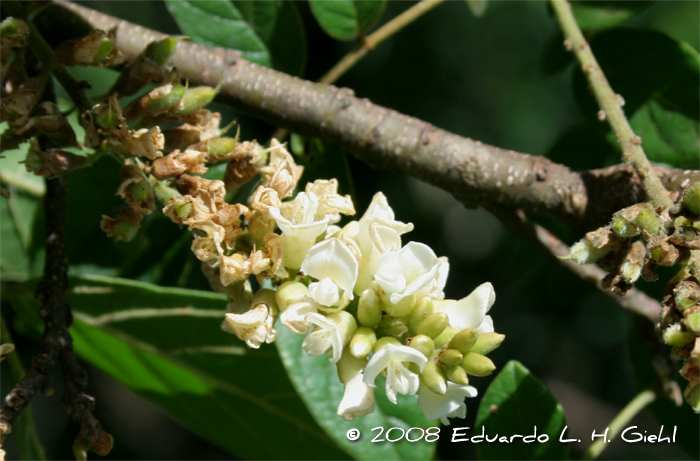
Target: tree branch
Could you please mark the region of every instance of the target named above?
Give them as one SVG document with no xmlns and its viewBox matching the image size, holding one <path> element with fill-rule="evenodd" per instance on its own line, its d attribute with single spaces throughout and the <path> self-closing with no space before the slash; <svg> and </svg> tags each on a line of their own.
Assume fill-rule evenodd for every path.
<svg viewBox="0 0 700 461">
<path fill-rule="evenodd" d="M 46 192 L 44 200 L 44 207 L 47 234 L 46 239 L 46 254 L 43 277 L 36 290 L 36 296 L 42 305 L 40 316 L 44 322 L 44 330 L 37 354 L 32 360 L 22 381 L 13 388 L 5 399 L 6 403 L 0 412 L 0 441 L 11 432 L 17 417 L 39 389 L 44 395 L 52 395 L 55 390 L 55 373 L 56 363 L 60 365 L 64 379 L 64 389 L 62 401 L 67 411 L 81 428 L 79 437 L 95 452 L 104 455 L 111 449 L 111 437 L 101 430 L 99 421 L 92 415 L 94 399 L 86 394 L 87 384 L 87 376 L 80 366 L 73 351 L 73 342 L 68 329 L 72 321 L 72 315 L 65 297 L 65 291 L 68 286 L 68 263 L 65 250 L 65 198 L 66 180 L 63 176 L 46 180 Z"/>
<path fill-rule="evenodd" d="M 493 203 L 532 211 L 582 229 L 589 229 L 605 223 L 615 211 L 645 199 L 639 180 L 631 167 L 624 165 L 578 173 L 544 158 L 502 149 L 450 133 L 419 120 L 355 97 L 353 91 L 303 80 L 242 60 L 236 51 L 208 47 L 180 41 L 172 60 L 182 76 L 197 84 L 215 86 L 221 82 L 221 99 L 230 105 L 277 126 L 282 126 L 305 135 L 314 136 L 335 144 L 372 166 L 391 169 L 422 179 L 451 193 L 468 207 Z M 128 61 L 133 60 L 149 42 L 165 37 L 165 35 L 63 0 L 57 0 L 61 5 L 84 17 L 92 26 L 106 30 L 117 28 L 117 46 Z M 674 169 L 657 169 L 668 190 L 678 190 L 700 179 L 700 172 Z"/>
</svg>

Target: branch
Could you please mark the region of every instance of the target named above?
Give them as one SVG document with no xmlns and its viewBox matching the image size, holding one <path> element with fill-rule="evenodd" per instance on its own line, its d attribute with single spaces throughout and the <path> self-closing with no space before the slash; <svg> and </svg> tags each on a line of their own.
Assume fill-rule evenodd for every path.
<svg viewBox="0 0 700 461">
<path fill-rule="evenodd" d="M 495 216 L 512 232 L 529 244 L 554 260 L 560 265 L 594 287 L 613 301 L 629 311 L 649 319 L 654 325 L 658 320 L 661 310 L 660 303 L 636 288 L 632 288 L 623 296 L 619 296 L 602 286 L 602 280 L 607 274 L 604 270 L 594 264 L 580 265 L 571 260 L 563 260 L 558 257 L 569 255 L 569 247 L 546 229 L 529 221 L 521 210 L 515 211 L 509 208 L 496 205 L 492 205 L 486 208 Z"/>
<path fill-rule="evenodd" d="M 566 46 L 574 52 L 590 84 L 601 111 L 601 119 L 607 119 L 623 151 L 623 160 L 634 167 L 642 181 L 649 200 L 656 206 L 662 205 L 669 208 L 674 205 L 668 193 L 653 170 L 641 146 L 641 138 L 634 133 L 621 107 L 624 103 L 623 99 L 613 91 L 575 20 L 571 7 L 567 0 L 551 0 L 551 4 L 557 16 L 566 39 Z"/>
<path fill-rule="evenodd" d="M 65 250 L 65 199 L 66 179 L 61 177 L 46 180 L 46 192 L 44 203 L 47 235 L 46 240 L 46 256 L 43 277 L 37 288 L 36 296 L 42 305 L 40 316 L 44 322 L 44 331 L 38 352 L 32 360 L 24 378 L 10 392 L 5 399 L 6 403 L 0 412 L 0 432 L 2 440 L 11 432 L 17 417 L 39 389 L 46 395 L 52 395 L 55 390 L 55 366 L 59 364 L 63 374 L 64 389 L 62 401 L 67 411 L 81 428 L 79 437 L 95 452 L 102 455 L 106 454 L 111 447 L 111 436 L 101 430 L 99 421 L 92 415 L 95 400 L 85 393 L 87 386 L 87 376 L 80 366 L 74 353 L 72 339 L 68 330 L 73 318 L 65 297 L 65 291 L 68 285 L 68 263 Z"/>
<path fill-rule="evenodd" d="M 578 173 L 544 158 L 502 149 L 447 132 L 422 121 L 373 104 L 369 100 L 356 98 L 352 91 L 303 80 L 242 60 L 236 51 L 209 47 L 180 41 L 172 60 L 182 76 L 197 84 L 215 86 L 221 82 L 221 101 L 277 126 L 283 126 L 301 134 L 317 137 L 337 145 L 372 166 L 391 169 L 416 177 L 450 192 L 468 208 L 492 203 L 532 211 L 582 229 L 589 229 L 606 223 L 616 210 L 644 200 L 645 194 L 632 168 L 626 165 Z M 133 60 L 152 40 L 162 39 L 165 35 L 62 0 L 58 0 L 61 5 L 84 17 L 92 26 L 107 30 L 117 28 L 117 46 L 128 61 Z M 700 172 L 658 168 L 663 183 L 671 190 L 678 190 L 700 180 Z"/>
</svg>

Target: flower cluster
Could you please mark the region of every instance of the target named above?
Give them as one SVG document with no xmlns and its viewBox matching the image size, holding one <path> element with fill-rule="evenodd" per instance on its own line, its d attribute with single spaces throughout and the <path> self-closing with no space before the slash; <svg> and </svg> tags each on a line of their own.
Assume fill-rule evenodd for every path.
<svg viewBox="0 0 700 461">
<path fill-rule="evenodd" d="M 669 208 L 661 206 L 654 208 L 646 203 L 636 204 L 615 213 L 610 224 L 588 233 L 585 238 L 571 247 L 570 258 L 581 264 L 596 262 L 610 272 L 603 281 L 604 286 L 621 295 L 627 292 L 640 277 L 649 282 L 659 279 L 655 270 L 657 266 L 679 266 L 680 270 L 667 284 L 662 304 L 663 308 L 656 327 L 666 343 L 673 347 L 671 356 L 684 362 L 679 374 L 689 381 L 684 392 L 686 400 L 696 412 L 700 411 L 700 182 L 689 186 L 673 207 Z"/>
<path fill-rule="evenodd" d="M 295 334 L 307 335 L 301 347 L 311 356 L 326 355 L 337 367 L 339 379 L 346 389 L 337 414 L 349 421 L 375 411 L 375 389 L 380 374 L 386 376 L 385 389 L 389 401 L 397 403 L 397 394 L 418 395 L 418 404 L 428 419 L 462 417 L 466 415 L 465 396 L 476 396 L 476 389 L 469 385 L 469 375 L 486 376 L 496 368 L 486 355 L 499 346 L 505 336 L 494 332 L 492 318 L 486 314 L 496 299 L 492 285 L 484 283 L 462 300 L 445 300 L 443 291 L 450 266 L 445 258 L 439 258 L 428 246 L 416 242 L 402 243 L 402 236 L 414 226 L 397 220 L 383 193 L 376 194 L 364 215 L 339 228 L 340 216 L 356 214 L 351 198 L 338 194 L 337 180 L 316 180 L 291 198 L 302 172 L 284 146 L 274 141 L 266 151 L 251 142 L 245 148 L 258 153 L 253 170 L 263 178 L 246 205 L 230 205 L 223 200 L 225 183 L 183 174 L 176 182 L 183 195 L 170 200 L 164 211 L 174 221 L 188 226 L 197 232 L 191 249 L 203 263 L 213 285 L 229 295 L 229 303 L 222 327 L 254 348 L 277 339 L 276 321 Z M 255 275 L 263 288 L 254 293 L 248 278 Z"/>
</svg>

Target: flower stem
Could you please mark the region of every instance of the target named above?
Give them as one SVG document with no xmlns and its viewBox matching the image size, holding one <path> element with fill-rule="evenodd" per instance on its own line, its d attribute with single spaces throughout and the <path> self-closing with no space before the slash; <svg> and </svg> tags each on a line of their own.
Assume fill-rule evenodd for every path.
<svg viewBox="0 0 700 461">
<path fill-rule="evenodd" d="M 648 389 L 639 393 L 613 420 L 608 426 L 609 431 L 606 435 L 607 440 L 599 439 L 589 447 L 582 459 L 587 460 L 596 459 L 609 444 L 626 425 L 644 408 L 655 400 L 657 395 L 654 391 Z"/>
<path fill-rule="evenodd" d="M 396 33 L 432 9 L 446 0 L 422 0 L 392 19 L 373 33 L 363 39 L 360 45 L 355 49 L 347 54 L 326 73 L 317 82 L 329 85 L 334 83 L 368 53 L 382 42 Z M 271 137 L 282 141 L 288 134 L 288 130 L 284 128 L 278 128 Z"/>
<path fill-rule="evenodd" d="M 648 199 L 656 206 L 660 205 L 671 207 L 673 203 L 668 192 L 663 186 L 647 158 L 641 145 L 641 138 L 634 133 L 627 120 L 621 107 L 623 102 L 620 96 L 615 94 L 605 76 L 575 20 L 568 0 L 551 0 L 551 4 L 557 16 L 566 40 L 565 45 L 574 52 L 590 84 L 601 110 L 600 117 L 607 119 L 623 151 L 623 160 L 634 168 L 641 179 Z"/>
</svg>

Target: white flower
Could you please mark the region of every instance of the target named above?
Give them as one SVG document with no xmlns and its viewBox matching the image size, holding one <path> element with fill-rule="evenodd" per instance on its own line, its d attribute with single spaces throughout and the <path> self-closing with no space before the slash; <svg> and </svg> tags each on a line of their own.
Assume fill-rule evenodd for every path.
<svg viewBox="0 0 700 461">
<path fill-rule="evenodd" d="M 387 370 L 386 389 L 386 393 L 389 400 L 393 403 L 397 404 L 396 393 L 407 395 L 415 394 L 418 390 L 419 386 L 419 376 L 409 370 L 402 362 L 411 362 L 419 366 L 421 373 L 429 360 L 422 353 L 413 348 L 406 346 L 390 344 L 379 351 L 374 353 L 365 370 L 364 383 L 376 388 L 375 382 L 377 375 L 385 369 Z"/>
<path fill-rule="evenodd" d="M 487 282 L 478 287 L 468 296 L 458 301 L 438 301 L 435 303 L 436 311 L 446 313 L 449 319 L 449 325 L 457 330 L 462 330 L 468 328 L 475 328 L 481 334 L 494 332 L 493 322 L 491 317 L 486 314 L 495 302 L 495 292 L 493 286 Z"/>
<path fill-rule="evenodd" d="M 244 340 L 249 347 L 258 349 L 262 343 L 272 343 L 277 337 L 278 333 L 273 327 L 278 314 L 278 310 L 275 301 L 274 294 L 271 290 L 261 289 L 255 295 L 251 303 L 253 307 L 248 311 L 241 313 L 229 312 L 225 314 L 225 322 L 230 329 L 239 339 Z M 241 307 L 235 299 L 227 307 L 229 311 L 237 310 Z"/>
<path fill-rule="evenodd" d="M 368 385 L 363 381 L 364 375 L 361 370 L 346 384 L 343 397 L 338 408 L 337 414 L 347 421 L 353 421 L 355 417 L 365 416 L 373 412 L 375 408 L 375 392 L 373 387 Z"/>
<path fill-rule="evenodd" d="M 377 260 L 379 256 L 387 252 L 400 250 L 401 246 L 401 235 L 413 230 L 413 225 L 394 220 L 394 212 L 388 204 L 386 197 L 380 192 L 375 195 L 367 210 L 359 221 L 354 221 L 345 226 L 344 233 L 356 241 L 361 252 L 360 269 L 355 291 L 358 295 L 367 288 L 377 269 Z"/>
<path fill-rule="evenodd" d="M 280 209 L 275 207 L 269 207 L 270 216 L 274 219 L 281 230 L 284 240 L 283 244 L 284 252 L 284 265 L 293 268 L 299 268 L 307 252 L 315 242 L 316 238 L 325 231 L 330 221 L 330 217 L 326 216 L 319 220 L 316 219 L 316 213 L 319 203 L 317 196 L 313 193 L 307 194 L 301 191 L 293 201 L 284 203 L 284 216 Z"/>
<path fill-rule="evenodd" d="M 300 271 L 320 281 L 309 284 L 309 291 L 313 299 L 323 307 L 338 306 L 344 293 L 349 301 L 353 299 L 353 289 L 358 273 L 358 262 L 349 247 L 337 238 L 331 238 L 314 245 L 308 252 L 301 266 Z"/>
<path fill-rule="evenodd" d="M 433 251 L 427 245 L 416 242 L 410 242 L 398 251 L 386 253 L 378 258 L 375 279 L 378 284 L 390 297 L 391 303 L 398 304 L 403 298 L 420 292 L 427 287 L 428 291 L 443 290 L 447 271 L 443 267 L 444 261 L 436 257 Z"/>
<path fill-rule="evenodd" d="M 306 334 L 311 324 L 305 317 L 309 314 L 314 313 L 314 314 L 318 312 L 318 305 L 312 298 L 304 298 L 291 304 L 280 314 L 280 320 L 282 324 L 295 334 Z"/>
<path fill-rule="evenodd" d="M 446 425 L 450 424 L 448 418 L 455 417 L 462 418 L 466 417 L 466 405 L 464 402 L 465 397 L 476 397 L 478 391 L 473 386 L 465 385 L 460 385 L 447 381 L 447 391 L 444 395 L 440 395 L 433 392 L 425 386 L 420 386 L 418 405 L 428 420 L 440 418 L 441 422 Z"/>
<path fill-rule="evenodd" d="M 325 316 L 315 313 L 306 314 L 306 321 L 317 325 L 310 335 L 305 338 L 302 344 L 302 348 L 311 356 L 317 356 L 322 354 L 332 348 L 332 356 L 330 360 L 331 363 L 336 363 L 340 360 L 343 349 L 350 339 L 357 327 L 354 317 L 345 311 L 341 311 Z"/>
</svg>

